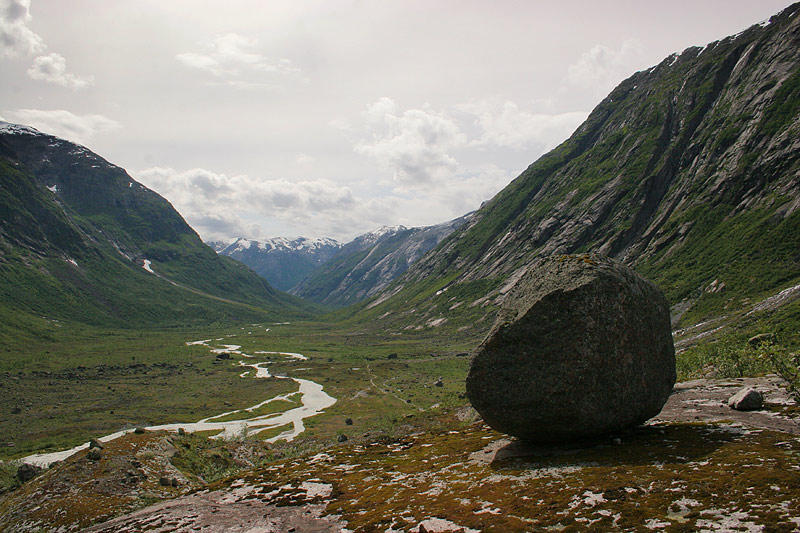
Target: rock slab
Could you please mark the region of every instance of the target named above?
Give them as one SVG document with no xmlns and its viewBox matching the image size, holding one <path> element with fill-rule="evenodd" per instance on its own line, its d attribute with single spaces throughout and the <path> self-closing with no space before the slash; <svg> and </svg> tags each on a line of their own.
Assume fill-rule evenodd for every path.
<svg viewBox="0 0 800 533">
<path fill-rule="evenodd" d="M 466 384 L 468 397 L 487 424 L 499 431 L 536 443 L 551 443 L 589 438 L 637 425 L 658 414 L 668 398 L 676 379 L 675 361 L 668 302 L 658 288 L 624 265 L 603 256 L 586 254 L 577 256 L 558 255 L 543 259 L 534 264 L 509 292 L 493 328 L 473 356 Z"/>
</svg>

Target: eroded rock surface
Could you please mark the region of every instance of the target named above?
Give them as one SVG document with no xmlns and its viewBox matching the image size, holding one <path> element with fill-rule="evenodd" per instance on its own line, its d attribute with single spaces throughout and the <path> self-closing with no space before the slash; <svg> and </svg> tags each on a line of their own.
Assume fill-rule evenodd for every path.
<svg viewBox="0 0 800 533">
<path fill-rule="evenodd" d="M 474 356 L 467 380 L 467 393 L 471 402 L 487 423 L 499 431 L 533 442 L 555 442 L 590 437 L 636 425 L 658 414 L 668 397 L 676 378 L 674 351 L 670 329 L 669 307 L 662 293 L 651 283 L 620 263 L 598 255 L 567 256 L 561 255 L 542 259 L 522 277 L 509 294 L 494 326 Z"/>
</svg>

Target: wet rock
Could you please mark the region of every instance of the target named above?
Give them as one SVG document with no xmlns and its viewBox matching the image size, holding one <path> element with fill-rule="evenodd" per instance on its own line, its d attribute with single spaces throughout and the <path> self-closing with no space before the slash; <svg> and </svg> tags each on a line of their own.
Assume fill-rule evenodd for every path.
<svg viewBox="0 0 800 533">
<path fill-rule="evenodd" d="M 733 409 L 740 411 L 749 411 L 762 409 L 763 403 L 763 397 L 761 393 L 753 388 L 746 387 L 741 389 L 735 394 L 728 399 L 728 406 Z"/>
<path fill-rule="evenodd" d="M 553 256 L 535 263 L 507 295 L 495 325 L 475 353 L 467 379 L 467 394 L 472 404 L 490 426 L 502 432 L 533 442 L 557 442 L 591 437 L 637 425 L 658 414 L 669 396 L 676 378 L 674 350 L 670 327 L 669 306 L 663 294 L 651 283 L 616 261 L 597 255 Z"/>
<path fill-rule="evenodd" d="M 17 470 L 16 475 L 20 482 L 24 483 L 32 479 L 38 475 L 42 470 L 42 469 L 36 466 L 24 463 L 19 466 Z"/>
</svg>

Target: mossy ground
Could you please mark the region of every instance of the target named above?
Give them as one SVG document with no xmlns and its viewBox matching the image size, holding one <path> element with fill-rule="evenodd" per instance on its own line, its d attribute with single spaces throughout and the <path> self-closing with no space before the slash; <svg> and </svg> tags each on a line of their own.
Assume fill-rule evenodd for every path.
<svg viewBox="0 0 800 533">
<path fill-rule="evenodd" d="M 180 476 L 180 472 L 169 466 L 165 452 L 173 446 L 160 434 L 150 433 L 140 434 L 131 433 L 105 444 L 99 460 L 90 460 L 85 449 L 63 463 L 45 471 L 0 501 L 0 531 L 35 530 L 37 526 L 49 531 L 63 527 L 65 531 L 76 531 L 91 524 L 163 499 L 186 493 L 200 484 Z M 182 478 L 179 487 L 163 486 L 158 482 L 161 476 L 173 477 L 177 474 Z"/>
<path fill-rule="evenodd" d="M 722 425 L 677 423 L 646 426 L 621 436 L 620 444 L 608 439 L 596 443 L 552 448 L 529 448 L 479 424 L 465 425 L 451 422 L 450 429 L 436 433 L 421 433 L 330 448 L 320 453 L 278 461 L 237 478 L 208 486 L 210 491 L 219 491 L 214 507 L 246 502 L 269 513 L 276 507 L 300 507 L 323 503 L 326 516 L 338 516 L 350 531 L 416 531 L 420 523 L 436 517 L 466 531 L 579 531 L 638 530 L 693 531 L 702 529 L 792 531 L 797 528 L 800 509 L 800 438 L 794 435 Z M 149 515 L 128 518 L 127 526 L 140 526 L 164 517 L 157 508 Z"/>
</svg>

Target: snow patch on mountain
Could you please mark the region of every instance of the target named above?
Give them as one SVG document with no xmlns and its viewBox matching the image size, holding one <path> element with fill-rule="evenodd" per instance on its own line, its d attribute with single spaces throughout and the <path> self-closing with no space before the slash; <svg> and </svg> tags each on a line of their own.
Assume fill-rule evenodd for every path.
<svg viewBox="0 0 800 533">
<path fill-rule="evenodd" d="M 34 128 L 24 125 L 11 123 L 3 121 L 0 121 L 0 133 L 20 135 L 34 135 L 38 136 L 44 134 Z"/>
<path fill-rule="evenodd" d="M 230 255 L 237 252 L 242 252 L 251 248 L 266 251 L 302 251 L 311 252 L 325 248 L 334 248 L 338 249 L 342 246 L 339 242 L 331 238 L 316 238 L 312 239 L 301 237 L 292 240 L 282 237 L 277 237 L 261 241 L 259 240 L 252 240 L 240 237 L 227 244 L 223 242 L 211 243 L 211 246 L 217 251 L 226 255 Z"/>
</svg>

